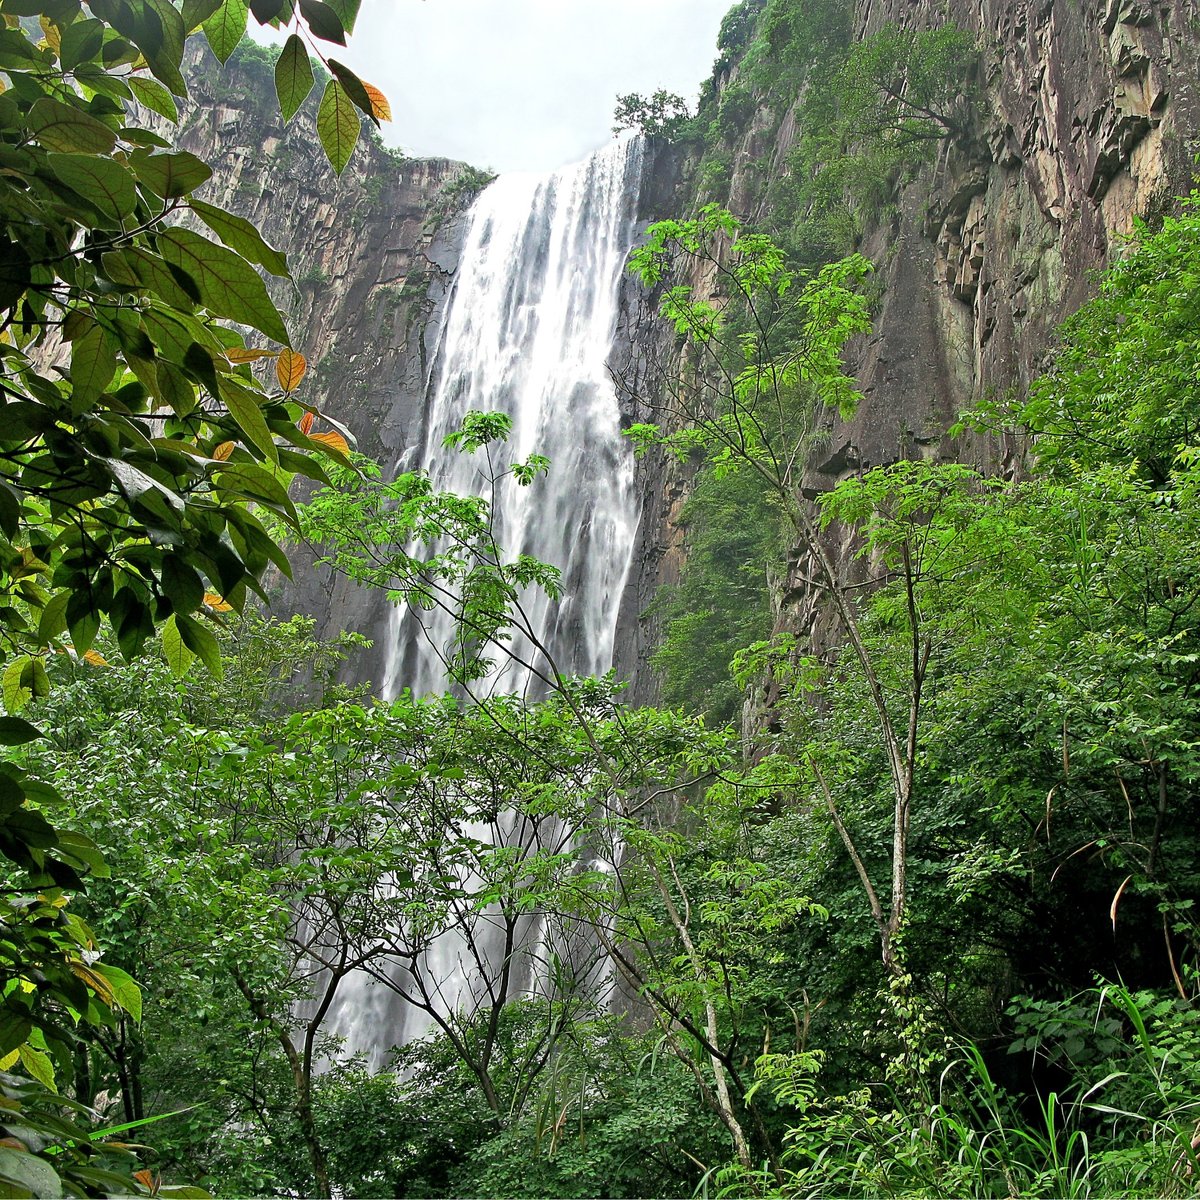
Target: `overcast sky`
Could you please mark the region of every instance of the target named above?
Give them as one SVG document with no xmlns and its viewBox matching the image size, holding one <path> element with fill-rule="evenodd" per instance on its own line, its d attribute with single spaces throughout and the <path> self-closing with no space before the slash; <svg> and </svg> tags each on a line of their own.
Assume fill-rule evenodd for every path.
<svg viewBox="0 0 1200 1200">
<path fill-rule="evenodd" d="M 608 138 L 617 95 L 665 88 L 694 102 L 715 58 L 719 22 L 734 0 L 364 0 L 344 61 L 388 96 L 395 120 L 382 128 L 386 140 L 413 155 L 454 157 L 496 171 L 549 170 L 581 159 Z M 343 59 L 340 47 L 334 47 L 332 57 Z"/>
</svg>

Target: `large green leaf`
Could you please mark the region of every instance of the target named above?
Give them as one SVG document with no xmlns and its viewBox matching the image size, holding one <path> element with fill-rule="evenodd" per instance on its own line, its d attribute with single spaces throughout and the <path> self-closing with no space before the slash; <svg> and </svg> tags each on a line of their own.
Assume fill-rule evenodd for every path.
<svg viewBox="0 0 1200 1200">
<path fill-rule="evenodd" d="M 133 177 L 126 168 L 113 159 L 86 154 L 70 153 L 52 153 L 47 155 L 47 163 L 57 178 L 69 188 L 94 205 L 107 216 L 118 220 L 131 214 L 136 206 L 137 195 Z"/>
<path fill-rule="evenodd" d="M 360 133 L 361 119 L 358 110 L 338 80 L 330 80 L 326 85 L 319 108 L 317 123 L 318 134 L 323 148 L 336 173 L 341 174 L 348 163 Z"/>
<path fill-rule="evenodd" d="M 174 98 L 169 91 L 155 80 L 132 76 L 128 80 L 129 87 L 138 101 L 146 107 L 172 121 L 178 121 L 178 109 Z"/>
<path fill-rule="evenodd" d="M 116 350 L 109 335 L 98 325 L 94 325 L 72 343 L 71 354 L 72 412 L 77 415 L 87 412 L 111 382 L 117 366 Z"/>
<path fill-rule="evenodd" d="M 185 26 L 189 33 L 201 26 L 221 5 L 222 0 L 184 0 L 181 10 L 181 15 Z"/>
<path fill-rule="evenodd" d="M 19 1151 L 8 1146 L 0 1146 L 0 1187 L 5 1187 L 5 1195 L 40 1197 L 55 1200 L 63 1196 L 63 1186 L 59 1175 L 49 1163 L 27 1151 Z"/>
<path fill-rule="evenodd" d="M 171 672 L 177 678 L 184 678 L 195 656 L 184 643 L 178 627 L 176 618 L 173 614 L 164 624 L 162 630 L 162 642 L 164 657 Z"/>
<path fill-rule="evenodd" d="M 103 22 L 93 18 L 70 24 L 62 33 L 60 48 L 60 62 L 64 70 L 71 70 L 87 60 L 94 58 L 99 51 L 103 42 L 104 26 Z"/>
<path fill-rule="evenodd" d="M 183 640 L 188 649 L 199 658 L 212 676 L 220 679 L 223 675 L 223 665 L 221 659 L 219 645 L 214 634 L 199 621 L 193 618 L 180 615 L 176 619 L 176 625 Z"/>
<path fill-rule="evenodd" d="M 246 33 L 248 10 L 245 0 L 223 0 L 221 6 L 203 23 L 204 33 L 214 53 L 223 64 L 226 63 Z"/>
<path fill-rule="evenodd" d="M 116 144 L 116 135 L 111 128 L 75 107 L 44 96 L 31 107 L 28 119 L 29 127 L 39 142 L 48 149 L 68 153 L 110 154 Z"/>
<path fill-rule="evenodd" d="M 190 206 L 197 216 L 229 247 L 250 261 L 262 266 L 275 276 L 286 277 L 290 275 L 285 256 L 266 242 L 259 231 L 251 222 L 217 207 L 200 201 L 192 200 Z"/>
<path fill-rule="evenodd" d="M 8 716 L 10 717 L 0 717 L 0 745 L 10 746 L 23 744 L 39 739 L 44 736 L 36 727 L 21 718 Z"/>
<path fill-rule="evenodd" d="M 297 34 L 290 34 L 276 63 L 274 76 L 275 86 L 281 113 L 285 121 L 290 121 L 314 87 L 314 76 L 310 59 L 306 47 Z"/>
<path fill-rule="evenodd" d="M 340 21 L 343 28 L 347 34 L 352 34 L 362 0 L 327 0 L 329 7 L 333 9 Z"/>
<path fill-rule="evenodd" d="M 106 980 L 110 985 L 117 1004 L 131 1015 L 135 1022 L 140 1022 L 142 1015 L 142 992 L 136 981 L 124 969 L 102 962 L 92 963 L 91 969 Z"/>
<path fill-rule="evenodd" d="M 203 304 L 214 314 L 252 326 L 277 342 L 288 344 L 289 338 L 282 318 L 268 294 L 263 280 L 249 263 L 239 255 L 188 230 L 168 229 L 159 236 L 159 247 L 164 261 L 187 273 L 196 282 Z"/>
<path fill-rule="evenodd" d="M 299 0 L 300 13 L 313 35 L 322 40 L 334 42 L 340 45 L 346 44 L 344 27 L 337 11 L 323 0 Z"/>
<path fill-rule="evenodd" d="M 238 424 L 249 439 L 271 462 L 278 462 L 278 452 L 260 406 L 260 397 L 254 392 L 226 376 L 219 381 L 221 397 Z"/>
<path fill-rule="evenodd" d="M 212 169 L 195 155 L 185 152 L 153 154 L 145 150 L 137 150 L 130 156 L 130 164 L 139 181 L 156 195 L 164 199 L 178 198 L 188 194 L 206 182 L 212 175 Z"/>
</svg>

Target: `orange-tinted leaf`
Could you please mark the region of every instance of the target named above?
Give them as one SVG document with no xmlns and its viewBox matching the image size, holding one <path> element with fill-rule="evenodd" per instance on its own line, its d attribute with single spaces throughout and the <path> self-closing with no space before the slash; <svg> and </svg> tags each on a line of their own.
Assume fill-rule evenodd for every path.
<svg viewBox="0 0 1200 1200">
<path fill-rule="evenodd" d="M 274 357 L 277 352 L 265 349 L 237 347 L 225 351 L 226 358 L 231 362 L 237 364 L 249 363 L 267 357 Z"/>
<path fill-rule="evenodd" d="M 308 435 L 314 423 L 315 415 L 311 412 L 304 413 L 299 422 L 299 429 L 302 434 Z"/>
<path fill-rule="evenodd" d="M 89 649 L 83 656 L 83 661 L 95 666 L 108 666 L 109 664 L 98 652 L 93 649 Z"/>
<path fill-rule="evenodd" d="M 282 389 L 287 392 L 294 391 L 303 378 L 306 368 L 306 361 L 303 355 L 288 348 L 284 348 L 279 354 L 276 361 L 276 375 Z"/>
<path fill-rule="evenodd" d="M 363 82 L 363 87 L 368 96 L 373 114 L 379 120 L 392 121 L 392 114 L 389 102 L 383 93 L 373 85 Z"/>
<path fill-rule="evenodd" d="M 225 461 L 229 459 L 236 444 L 231 441 L 227 441 L 218 445 L 213 452 L 212 457 L 217 460 L 221 461 Z"/>
<path fill-rule="evenodd" d="M 346 439 L 339 432 L 329 432 L 312 435 L 311 441 L 330 447 L 343 456 L 348 456 L 350 448 Z"/>
<path fill-rule="evenodd" d="M 203 603 L 211 610 L 217 612 L 225 612 L 232 611 L 232 606 L 219 595 L 215 593 L 208 592 L 204 594 Z"/>
<path fill-rule="evenodd" d="M 48 45 L 56 54 L 60 52 L 61 46 L 61 33 L 56 23 L 43 14 L 38 19 Z"/>
</svg>

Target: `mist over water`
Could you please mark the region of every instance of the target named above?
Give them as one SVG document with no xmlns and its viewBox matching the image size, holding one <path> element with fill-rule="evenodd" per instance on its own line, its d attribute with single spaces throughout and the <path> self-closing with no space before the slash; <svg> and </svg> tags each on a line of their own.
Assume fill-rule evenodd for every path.
<svg viewBox="0 0 1200 1200">
<path fill-rule="evenodd" d="M 641 140 L 614 142 L 582 163 L 547 175 L 502 175 L 481 194 L 468 214 L 464 246 L 430 380 L 426 424 L 419 464 L 430 476 L 435 490 L 490 498 L 495 536 L 507 562 L 525 554 L 560 568 L 564 595 L 558 602 L 531 588 L 520 602 L 530 633 L 516 630 L 509 645 L 513 656 L 477 687 L 482 693 L 539 695 L 541 688 L 521 661 L 544 673 L 552 673 L 539 641 L 562 675 L 601 675 L 611 667 L 618 611 L 630 565 L 638 517 L 631 450 L 621 436 L 618 401 L 606 365 L 615 334 L 622 274 L 636 235 L 636 208 L 642 168 Z M 408 687 L 416 696 L 447 690 L 445 659 L 453 639 L 453 619 L 443 611 L 417 612 L 397 609 L 385 651 L 382 693 L 389 700 Z M 356 977 L 343 986 L 330 1024 L 352 1050 L 366 1051 L 375 1065 L 382 1065 L 388 1047 L 427 1033 L 432 1019 L 379 986 Z M 460 938 L 441 937 L 425 957 L 429 975 L 440 981 L 439 1004 L 451 1012 L 483 987 L 478 966 Z M 471 410 L 506 413 L 513 419 L 510 440 L 472 456 L 442 446 Z M 494 490 L 490 476 L 537 453 L 551 460 L 549 472 L 523 488 L 508 478 Z M 518 823 L 504 817 L 494 828 L 471 834 L 520 844 L 528 834 Z M 526 936 L 540 937 L 535 916 Z"/>
</svg>

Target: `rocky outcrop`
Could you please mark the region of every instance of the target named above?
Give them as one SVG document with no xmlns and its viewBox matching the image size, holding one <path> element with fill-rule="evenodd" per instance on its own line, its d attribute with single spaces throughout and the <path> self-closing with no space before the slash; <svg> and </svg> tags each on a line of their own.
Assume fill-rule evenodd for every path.
<svg viewBox="0 0 1200 1200">
<path fill-rule="evenodd" d="M 870 36 L 888 22 L 922 30 L 951 22 L 978 35 L 982 49 L 978 103 L 968 137 L 944 140 L 934 162 L 897 185 L 885 216 L 866 227 L 859 249 L 876 263 L 874 332 L 850 348 L 849 365 L 866 399 L 850 421 L 830 417 L 825 449 L 810 463 L 805 490 L 814 494 L 872 466 L 916 456 L 964 459 L 990 470 L 1018 471 L 1025 446 L 948 438 L 946 431 L 960 413 L 986 398 L 1021 393 L 1049 360 L 1059 324 L 1089 296 L 1095 271 L 1110 260 L 1138 219 L 1155 220 L 1191 189 L 1200 132 L 1200 7 L 1192 0 L 857 0 L 854 19 L 858 36 Z M 780 114 L 763 106 L 752 112 L 729 152 L 729 207 L 754 223 L 769 217 L 770 182 L 785 174 L 798 131 L 796 109 Z M 798 557 L 780 591 L 780 621 L 825 641 L 805 580 L 813 566 Z M 677 569 L 673 535 L 659 532 L 643 564 L 667 583 Z M 833 547 L 848 572 L 853 547 Z"/>
<path fill-rule="evenodd" d="M 216 172 L 201 196 L 252 220 L 270 242 L 286 250 L 294 281 L 270 284 L 295 342 L 310 364 L 302 396 L 350 427 L 361 451 L 390 468 L 421 440 L 427 370 L 438 333 L 440 311 L 457 261 L 459 225 L 454 216 L 456 183 L 468 168 L 448 159 L 412 160 L 390 150 L 366 131 L 344 175 L 337 177 L 320 151 L 315 126 L 317 90 L 293 121 L 285 126 L 275 104 L 270 62 L 250 48 L 222 68 L 205 48 L 191 50 L 191 101 L 182 116 L 178 142 L 214 166 Z M 313 566 L 303 547 L 292 552 L 295 581 L 278 583 L 277 610 L 313 614 L 322 633 L 353 629 L 378 640 L 388 612 L 380 598 Z M 373 656 L 365 656 L 355 672 L 371 678 Z"/>
</svg>

